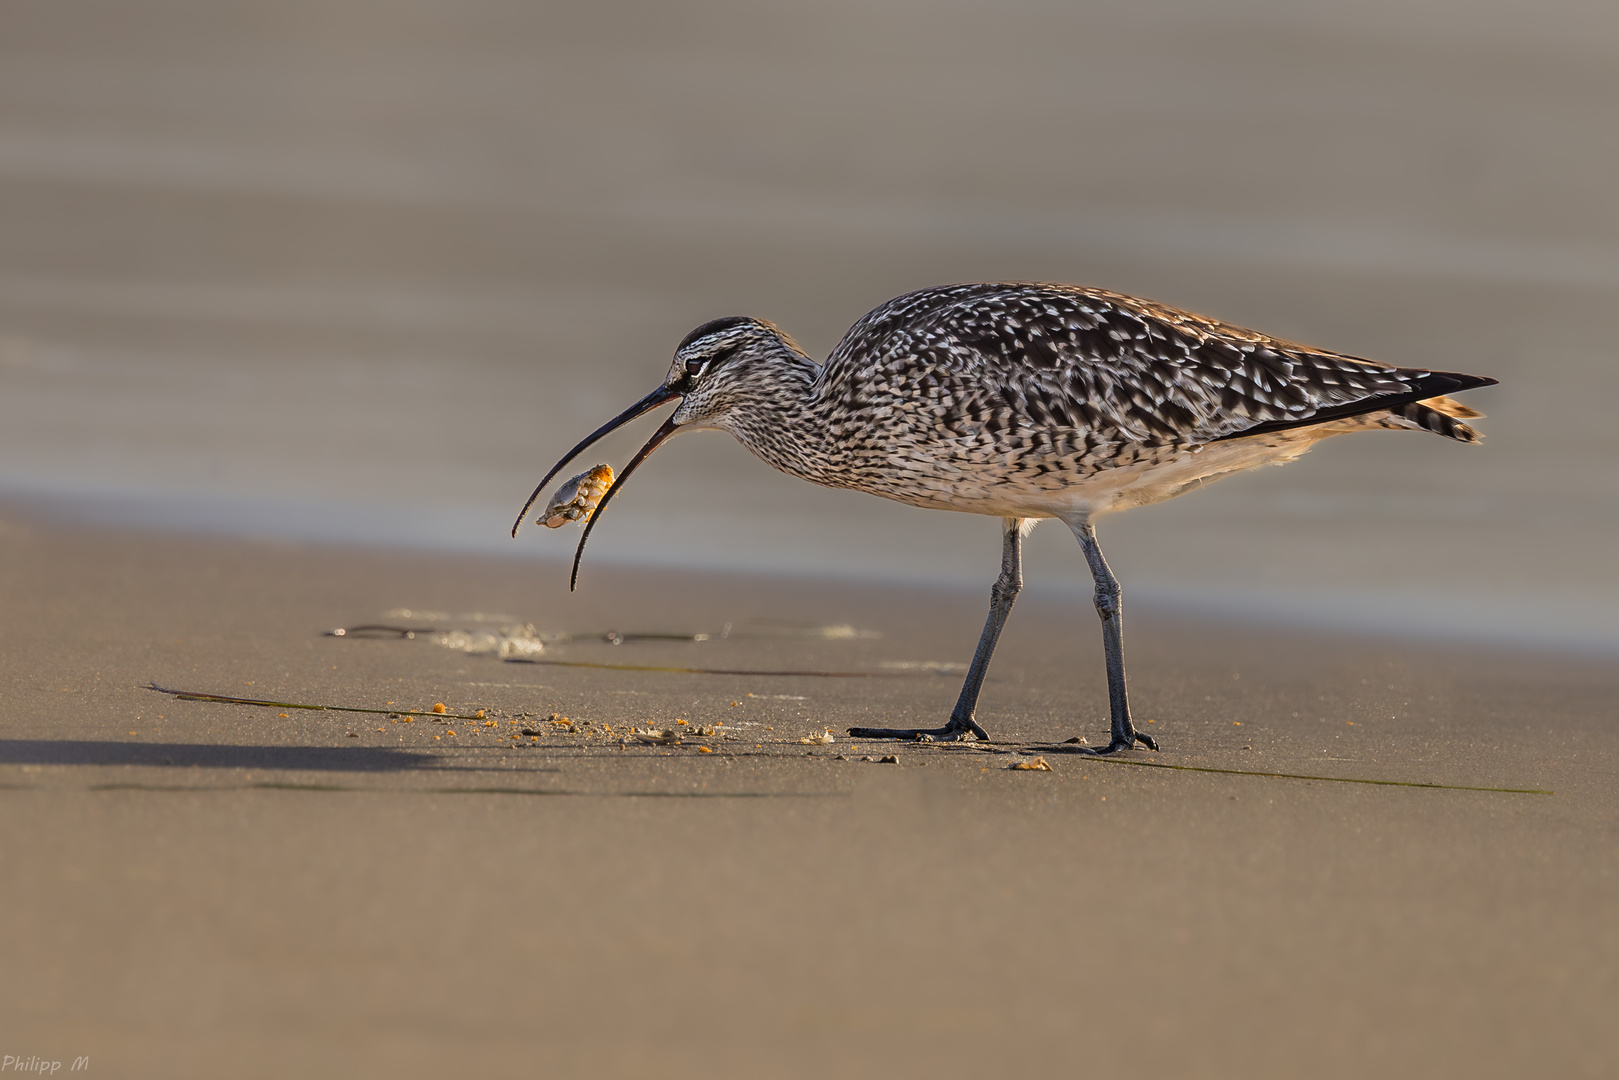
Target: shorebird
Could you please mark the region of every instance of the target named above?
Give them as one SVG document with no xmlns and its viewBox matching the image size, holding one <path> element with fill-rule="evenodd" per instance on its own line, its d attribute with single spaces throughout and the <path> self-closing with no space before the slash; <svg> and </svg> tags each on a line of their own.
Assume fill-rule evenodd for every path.
<svg viewBox="0 0 1619 1080">
<path fill-rule="evenodd" d="M 975 717 L 977 700 L 998 637 L 1022 586 L 1021 541 L 1040 519 L 1063 521 L 1077 537 L 1095 584 L 1094 605 L 1102 624 L 1111 727 L 1108 745 L 1079 751 L 1108 755 L 1157 742 L 1136 729 L 1130 712 L 1123 655 L 1121 590 L 1098 545 L 1093 523 L 1105 514 L 1161 501 L 1242 470 L 1294 460 L 1328 435 L 1372 429 L 1423 429 L 1466 444 L 1481 439 L 1464 421 L 1483 415 L 1445 395 L 1497 382 L 1492 378 L 1394 366 L 1300 345 L 1136 297 L 1063 284 L 996 282 L 934 287 L 893 298 L 858 320 L 821 366 L 770 321 L 734 315 L 699 325 L 678 344 L 664 383 L 575 446 L 538 485 L 511 530 L 514 538 L 531 505 L 562 468 L 604 435 L 669 401 L 680 403 L 606 491 L 586 525 L 574 559 L 570 587 L 576 586 L 583 547 L 609 501 L 655 449 L 677 432 L 724 430 L 775 469 L 829 487 L 854 489 L 920 507 L 1002 517 L 1002 571 L 992 587 L 990 611 L 956 706 L 945 724 L 935 729 L 851 728 L 854 738 L 990 739 Z"/>
</svg>

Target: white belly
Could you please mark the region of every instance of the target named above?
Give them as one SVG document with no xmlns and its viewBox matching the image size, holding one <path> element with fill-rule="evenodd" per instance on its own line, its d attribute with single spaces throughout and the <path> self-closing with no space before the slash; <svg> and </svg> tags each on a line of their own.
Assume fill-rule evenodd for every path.
<svg viewBox="0 0 1619 1080">
<path fill-rule="evenodd" d="M 1069 479 L 1055 473 L 1010 475 L 991 466 L 970 466 L 951 476 L 935 475 L 903 489 L 864 488 L 888 498 L 918 506 L 1005 517 L 1058 518 L 1072 523 L 1169 499 L 1232 474 L 1267 464 L 1283 464 L 1302 455 L 1318 440 L 1333 432 L 1317 428 L 1282 432 L 1205 445 L 1188 450 L 1168 451 L 1158 458 L 1102 470 L 1084 478 Z"/>
</svg>

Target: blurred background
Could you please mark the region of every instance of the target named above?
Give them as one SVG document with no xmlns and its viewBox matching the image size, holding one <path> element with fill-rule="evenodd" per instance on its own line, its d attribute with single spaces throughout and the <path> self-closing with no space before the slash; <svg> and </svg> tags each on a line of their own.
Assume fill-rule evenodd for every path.
<svg viewBox="0 0 1619 1080">
<path fill-rule="evenodd" d="M 304 539 L 568 557 L 578 532 L 507 529 L 530 488 L 564 450 L 661 380 L 674 345 L 697 322 L 735 312 L 770 318 L 823 358 L 855 318 L 892 295 L 934 283 L 991 278 L 1051 279 L 1132 292 L 1293 339 L 1390 362 L 1499 377 L 1466 400 L 1490 413 L 1482 448 L 1404 432 L 1334 439 L 1297 463 L 1103 522 L 1102 541 L 1133 600 L 1268 617 L 1619 652 L 1614 332 L 1619 261 L 1619 8 L 1598 1 L 1104 2 L 530 3 L 489 0 L 74 3 L 0 2 L 0 492 L 102 520 Z M 817 489 L 774 473 L 722 435 L 677 439 L 640 473 L 595 534 L 581 587 L 615 560 L 940 581 L 987 588 L 998 567 L 997 522 Z M 1031 589 L 1090 589 L 1071 535 L 1049 524 L 1031 539 Z M 623 463 L 657 421 L 649 418 L 580 461 Z"/>
</svg>

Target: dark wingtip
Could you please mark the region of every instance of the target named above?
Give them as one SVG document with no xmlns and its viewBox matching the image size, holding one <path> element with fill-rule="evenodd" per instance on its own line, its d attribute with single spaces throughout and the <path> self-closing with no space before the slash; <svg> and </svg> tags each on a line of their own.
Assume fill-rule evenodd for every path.
<svg viewBox="0 0 1619 1080">
<path fill-rule="evenodd" d="M 1394 411 L 1421 401 L 1499 383 L 1494 378 L 1449 372 L 1428 371 L 1408 380 L 1409 389 L 1403 393 L 1374 396 L 1318 411 L 1308 416 L 1261 423 L 1220 437 L 1212 441 L 1224 441 L 1290 429 L 1315 426 L 1329 421 L 1383 410 Z"/>
<path fill-rule="evenodd" d="M 1499 384 L 1499 380 L 1490 377 L 1467 375 L 1458 373 L 1434 372 L 1427 379 L 1417 384 L 1418 387 L 1425 388 L 1429 385 L 1441 385 L 1438 380 L 1443 380 L 1445 388 L 1434 395 L 1457 393 L 1472 389 Z"/>
</svg>

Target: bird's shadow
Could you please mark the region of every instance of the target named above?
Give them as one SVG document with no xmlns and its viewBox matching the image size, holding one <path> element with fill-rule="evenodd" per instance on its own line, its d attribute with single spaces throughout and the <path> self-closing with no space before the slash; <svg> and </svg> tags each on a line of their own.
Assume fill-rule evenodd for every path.
<svg viewBox="0 0 1619 1080">
<path fill-rule="evenodd" d="M 44 740 L 0 739 L 0 764 L 189 767 L 225 769 L 302 770 L 353 773 L 380 773 L 429 770 L 442 771 L 445 766 L 438 755 L 393 748 L 358 746 L 351 747 L 232 745 L 189 743 L 142 743 L 96 740 Z"/>
</svg>

